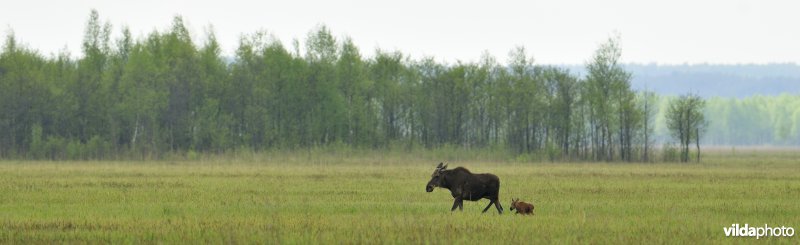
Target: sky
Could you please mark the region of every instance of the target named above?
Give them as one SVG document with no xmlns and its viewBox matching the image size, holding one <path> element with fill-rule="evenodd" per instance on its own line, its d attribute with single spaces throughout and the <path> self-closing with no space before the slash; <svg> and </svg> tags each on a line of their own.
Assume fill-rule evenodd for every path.
<svg viewBox="0 0 800 245">
<path fill-rule="evenodd" d="M 12 30 L 18 40 L 45 55 L 55 54 L 66 48 L 73 56 L 81 55 L 80 45 L 91 8 L 98 10 L 102 20 L 110 22 L 114 28 L 114 36 L 119 34 L 121 26 L 128 26 L 136 37 L 142 37 L 154 30 L 166 30 L 176 14 L 183 17 L 198 44 L 202 45 L 206 32 L 211 28 L 222 45 L 224 54 L 232 56 L 241 36 L 263 30 L 277 37 L 288 46 L 293 39 L 303 40 L 317 26 L 324 24 L 339 38 L 349 36 L 365 56 L 371 56 L 377 48 L 384 50 L 398 50 L 415 58 L 432 56 L 443 62 L 477 61 L 485 51 L 504 63 L 511 48 L 523 45 L 538 64 L 583 64 L 590 58 L 597 47 L 615 33 L 620 33 L 622 49 L 622 61 L 628 63 L 682 64 L 713 63 L 727 64 L 800 62 L 800 1 L 752 0 L 628 0 L 594 1 L 561 0 L 531 1 L 450 1 L 413 0 L 397 1 L 318 1 L 302 0 L 280 1 L 210 1 L 126 0 L 66 1 L 19 0 L 5 1 L 0 9 L 0 36 L 4 37 Z"/>
</svg>

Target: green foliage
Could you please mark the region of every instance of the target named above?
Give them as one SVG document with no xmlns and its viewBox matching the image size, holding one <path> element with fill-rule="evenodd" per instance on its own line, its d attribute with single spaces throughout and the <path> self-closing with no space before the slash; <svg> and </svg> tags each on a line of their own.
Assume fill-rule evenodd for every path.
<svg viewBox="0 0 800 245">
<path fill-rule="evenodd" d="M 84 151 L 84 147 L 82 147 L 81 143 L 76 140 L 72 140 L 67 143 L 66 148 L 66 153 L 67 159 L 85 159 L 86 155 Z"/>
<path fill-rule="evenodd" d="M 180 156 L 187 152 L 222 154 L 229 152 L 310 149 L 333 145 L 364 149 L 414 150 L 452 147 L 478 151 L 497 151 L 503 154 L 534 156 L 524 158 L 557 161 L 578 160 L 601 161 L 646 161 L 656 140 L 664 140 L 666 100 L 635 93 L 630 87 L 630 74 L 618 64 L 621 54 L 619 38 L 615 37 L 600 45 L 588 63 L 586 77 L 578 77 L 566 69 L 538 65 L 523 47 L 514 47 L 504 65 L 485 53 L 478 62 L 441 63 L 432 57 L 413 60 L 401 52 L 378 50 L 371 56 L 364 56 L 349 37 L 337 37 L 325 26 L 319 26 L 307 34 L 301 54 L 299 39 L 290 51 L 276 38 L 264 32 L 242 36 L 233 59 L 224 57 L 213 31 L 209 31 L 203 40 L 195 40 L 181 17 L 175 17 L 169 28 L 135 39 L 125 27 L 117 40 L 110 40 L 112 25 L 102 22 L 97 11 L 92 11 L 86 24 L 81 56 L 75 60 L 67 52 L 46 58 L 18 43 L 12 32 L 5 40 L 0 58 L 0 157 L 27 157 L 39 159 L 156 158 L 168 155 Z M 740 139 L 796 145 L 800 136 L 800 100 L 789 96 L 778 99 L 757 97 L 740 100 L 711 99 L 705 112 L 712 119 L 706 141 L 722 145 Z M 757 130 L 741 130 L 753 126 Z"/>
<path fill-rule="evenodd" d="M 29 152 L 34 158 L 40 159 L 44 157 L 44 148 L 45 148 L 42 135 L 42 128 L 40 124 L 35 124 L 32 128 L 30 145 Z"/>
<path fill-rule="evenodd" d="M 667 127 L 670 131 L 672 137 L 678 140 L 681 151 L 681 161 L 685 162 L 689 161 L 689 145 L 695 143 L 699 151 L 699 140 L 706 129 L 708 124 L 703 113 L 705 105 L 705 101 L 697 95 L 688 94 L 680 97 L 671 101 L 668 109 L 666 113 L 666 121 Z M 697 161 L 699 161 L 700 153 L 697 151 Z"/>
<path fill-rule="evenodd" d="M 631 74 L 623 69 L 620 65 L 621 50 L 618 36 L 611 38 L 598 49 L 592 59 L 587 65 L 588 75 L 586 79 L 585 99 L 589 105 L 588 125 L 592 148 L 593 159 L 611 161 L 618 154 L 620 159 L 624 161 L 631 161 L 635 159 L 632 155 L 635 145 L 635 140 L 642 132 L 641 122 L 643 113 L 636 104 L 635 95 L 630 86 Z"/>
<path fill-rule="evenodd" d="M 703 143 L 718 145 L 795 145 L 800 144 L 800 96 L 796 95 L 785 94 L 778 96 L 755 96 L 739 99 L 712 98 L 707 100 L 704 114 L 709 120 L 708 131 L 703 138 Z"/>
<path fill-rule="evenodd" d="M 667 143 L 662 145 L 662 150 L 661 155 L 663 163 L 664 162 L 676 162 L 680 160 L 680 156 L 678 151 L 678 147 L 670 143 Z"/>
</svg>

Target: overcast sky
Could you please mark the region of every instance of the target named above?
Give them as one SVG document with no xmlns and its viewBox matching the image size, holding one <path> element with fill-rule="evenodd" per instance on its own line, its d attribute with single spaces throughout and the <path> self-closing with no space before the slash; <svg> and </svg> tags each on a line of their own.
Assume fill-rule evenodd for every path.
<svg viewBox="0 0 800 245">
<path fill-rule="evenodd" d="M 414 57 L 433 56 L 442 61 L 452 62 L 456 60 L 475 61 L 485 50 L 503 62 L 513 46 L 524 45 L 538 63 L 557 64 L 583 64 L 598 46 L 617 30 L 621 35 L 624 62 L 675 64 L 680 63 L 743 63 L 800 62 L 800 1 L 748 0 L 671 0 L 653 1 L 637 0 L 593 1 L 559 0 L 533 1 L 454 1 L 412 0 L 385 2 L 381 1 L 320 1 L 294 0 L 273 2 L 228 0 L 222 1 L 110 0 L 88 1 L 62 1 L 20 0 L 3 3 L 0 9 L 0 23 L 4 29 L 13 31 L 21 41 L 47 55 L 67 47 L 73 55 L 79 55 L 84 27 L 91 9 L 98 9 L 101 19 L 111 22 L 117 35 L 122 25 L 127 25 L 136 36 L 142 36 L 156 29 L 166 29 L 175 15 L 183 16 L 198 43 L 202 41 L 206 28 L 211 24 L 227 56 L 233 52 L 241 35 L 261 30 L 269 31 L 288 45 L 293 38 L 304 39 L 316 25 L 325 24 L 338 36 L 350 36 L 365 55 L 370 56 L 376 48 L 401 51 Z"/>
</svg>

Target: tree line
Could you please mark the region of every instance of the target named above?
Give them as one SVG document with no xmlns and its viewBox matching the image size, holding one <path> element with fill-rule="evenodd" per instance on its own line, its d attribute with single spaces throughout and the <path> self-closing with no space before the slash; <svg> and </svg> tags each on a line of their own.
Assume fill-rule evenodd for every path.
<svg viewBox="0 0 800 245">
<path fill-rule="evenodd" d="M 707 100 L 706 113 L 707 117 L 715 119 L 710 122 L 707 133 L 703 139 L 703 143 L 715 145 L 738 145 L 793 146 L 800 145 L 800 95 L 785 94 L 778 96 L 753 96 L 741 99 L 725 98 L 711 98 Z"/>
<path fill-rule="evenodd" d="M 134 38 L 127 28 L 122 28 L 118 39 L 111 40 L 112 25 L 100 21 L 98 12 L 92 11 L 87 22 L 82 45 L 82 56 L 73 59 L 67 52 L 47 58 L 17 42 L 14 34 L 8 34 L 0 55 L 0 157 L 50 159 L 153 158 L 172 152 L 188 151 L 218 153 L 239 149 L 293 149 L 337 145 L 359 148 L 434 148 L 452 146 L 468 149 L 493 149 L 538 156 L 552 160 L 631 161 L 649 160 L 653 145 L 653 121 L 658 109 L 653 93 L 637 93 L 630 88 L 631 75 L 618 63 L 622 52 L 616 36 L 599 46 L 586 65 L 587 76 L 578 77 L 566 69 L 536 64 L 523 46 L 512 49 L 505 64 L 486 54 L 476 62 L 441 63 L 432 58 L 413 59 L 398 51 L 376 50 L 372 57 L 365 58 L 349 37 L 336 38 L 325 25 L 310 31 L 302 48 L 297 40 L 287 47 L 273 36 L 263 32 L 242 36 L 233 59 L 224 58 L 213 32 L 209 32 L 199 46 L 192 38 L 182 18 L 175 17 L 169 29 Z"/>
</svg>

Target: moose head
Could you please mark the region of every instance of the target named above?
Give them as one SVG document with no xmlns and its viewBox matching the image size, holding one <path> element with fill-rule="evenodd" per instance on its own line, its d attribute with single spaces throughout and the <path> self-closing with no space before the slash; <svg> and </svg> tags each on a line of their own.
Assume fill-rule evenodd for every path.
<svg viewBox="0 0 800 245">
<path fill-rule="evenodd" d="M 444 178 L 442 177 L 442 173 L 447 167 L 448 166 L 442 163 L 439 163 L 436 168 L 433 172 L 431 176 L 431 180 L 427 183 L 426 187 L 426 191 L 428 192 L 432 192 L 436 186 L 437 187 L 442 186 L 442 182 Z"/>
</svg>

